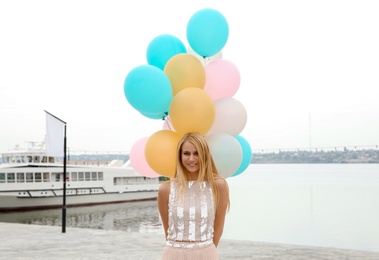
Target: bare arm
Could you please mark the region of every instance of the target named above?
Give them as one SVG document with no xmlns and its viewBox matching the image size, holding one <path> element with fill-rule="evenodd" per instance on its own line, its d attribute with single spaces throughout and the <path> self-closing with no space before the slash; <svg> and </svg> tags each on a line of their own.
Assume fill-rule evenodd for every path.
<svg viewBox="0 0 379 260">
<path fill-rule="evenodd" d="M 162 222 L 165 234 L 165 237 L 167 241 L 168 229 L 168 202 L 170 190 L 170 184 L 169 182 L 165 182 L 161 184 L 160 185 L 158 192 L 158 196 L 157 200 L 158 202 L 158 207 Z"/>
<path fill-rule="evenodd" d="M 215 219 L 214 226 L 214 234 L 213 241 L 216 247 L 217 247 L 223 232 L 224 225 L 226 212 L 227 210 L 227 206 L 229 199 L 229 193 L 227 184 L 225 180 L 221 178 L 215 179 L 218 190 L 219 202 L 216 209 Z"/>
</svg>

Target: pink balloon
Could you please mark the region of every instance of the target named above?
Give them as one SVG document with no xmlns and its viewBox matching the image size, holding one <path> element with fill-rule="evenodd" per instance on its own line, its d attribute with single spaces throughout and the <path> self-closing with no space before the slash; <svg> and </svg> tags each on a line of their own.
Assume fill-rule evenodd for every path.
<svg viewBox="0 0 379 260">
<path fill-rule="evenodd" d="M 237 91 L 240 85 L 240 74 L 238 68 L 234 64 L 229 61 L 222 59 L 218 59 L 209 63 L 205 68 L 206 76 L 206 80 L 204 90 L 211 96 L 212 100 L 215 100 L 226 97 L 233 97 Z"/>
<path fill-rule="evenodd" d="M 151 169 L 146 160 L 145 156 L 145 152 L 144 152 L 147 140 L 149 139 L 149 137 L 145 137 L 145 138 L 140 139 L 135 143 L 133 145 L 130 152 L 130 162 L 132 166 L 140 175 L 151 178 L 155 178 L 161 176 L 153 170 Z"/>
</svg>

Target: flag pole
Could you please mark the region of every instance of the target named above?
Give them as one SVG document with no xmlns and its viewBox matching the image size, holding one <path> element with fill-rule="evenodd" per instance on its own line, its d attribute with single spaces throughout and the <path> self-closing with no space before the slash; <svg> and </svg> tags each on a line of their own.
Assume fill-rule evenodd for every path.
<svg viewBox="0 0 379 260">
<path fill-rule="evenodd" d="M 67 180 L 66 175 L 67 161 L 66 163 L 67 153 L 67 141 L 66 134 L 67 126 L 66 128 L 67 123 L 64 121 L 45 110 L 44 110 L 47 114 L 64 124 L 64 128 L 63 149 L 63 191 L 62 198 L 63 196 L 62 215 L 62 233 L 65 233 L 66 231 L 66 207 L 67 209 L 66 202 L 66 184 Z M 61 154 L 60 151 L 59 154 Z"/>
<path fill-rule="evenodd" d="M 64 124 L 64 154 L 63 161 L 64 169 L 63 174 L 64 178 L 63 183 L 63 196 L 62 215 L 62 233 L 65 233 L 66 231 L 66 184 L 67 180 L 66 173 L 66 156 L 66 149 L 67 142 L 66 137 L 66 124 Z"/>
</svg>

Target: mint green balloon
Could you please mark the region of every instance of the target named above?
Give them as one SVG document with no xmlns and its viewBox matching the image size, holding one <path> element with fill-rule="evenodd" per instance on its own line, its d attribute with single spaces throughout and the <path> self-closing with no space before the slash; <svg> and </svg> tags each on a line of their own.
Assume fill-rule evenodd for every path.
<svg viewBox="0 0 379 260">
<path fill-rule="evenodd" d="M 152 113 L 154 114 L 148 113 L 140 113 L 144 116 L 151 119 L 160 119 L 164 120 L 166 118 L 167 114 L 168 113 L 157 113 L 159 114 Z"/>
<path fill-rule="evenodd" d="M 251 163 L 252 155 L 252 150 L 250 146 L 250 145 L 246 139 L 239 135 L 235 136 L 235 137 L 240 144 L 242 149 L 242 161 L 239 167 L 236 172 L 231 176 L 234 177 L 240 174 L 245 171 L 250 164 Z"/>
<path fill-rule="evenodd" d="M 163 71 L 156 67 L 151 65 L 141 65 L 131 70 L 126 77 L 124 84 L 124 94 L 130 105 L 144 115 L 162 115 L 168 112 L 171 101 L 173 97 L 171 85 L 170 81 Z"/>
<path fill-rule="evenodd" d="M 192 15 L 187 25 L 187 39 L 192 49 L 198 54 L 203 57 L 210 57 L 220 52 L 225 45 L 228 39 L 229 33 L 229 28 L 228 23 L 226 19 L 223 14 L 216 10 L 210 8 L 206 8 L 199 11 Z"/>
<path fill-rule="evenodd" d="M 175 36 L 167 34 L 163 34 L 156 37 L 149 43 L 146 54 L 147 61 L 149 65 L 155 66 L 163 70 L 168 60 L 174 56 L 181 53 L 186 53 L 187 51 L 185 46 L 180 39 Z"/>
</svg>

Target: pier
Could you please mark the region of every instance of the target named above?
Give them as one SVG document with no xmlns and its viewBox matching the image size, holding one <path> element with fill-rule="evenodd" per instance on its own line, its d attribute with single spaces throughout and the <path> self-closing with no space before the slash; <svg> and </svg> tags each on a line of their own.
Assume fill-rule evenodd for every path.
<svg viewBox="0 0 379 260">
<path fill-rule="evenodd" d="M 47 226 L 5 223 L 0 223 L 1 236 L 0 237 L 0 259 L 26 259 L 30 260 L 39 259 L 108 259 L 160 260 L 165 244 L 164 238 L 160 234 L 137 233 L 132 233 L 120 231 L 111 231 L 75 228 L 67 228 L 66 233 L 62 233 L 60 226 Z M 235 259 L 248 260 L 252 259 L 259 260 L 268 259 L 273 260 L 277 259 L 284 260 L 333 260 L 337 259 L 352 260 L 374 260 L 379 259 L 379 252 L 374 252 L 358 251 L 342 249 L 313 247 L 298 245 L 291 245 L 221 239 L 218 249 L 220 259 Z"/>
</svg>

